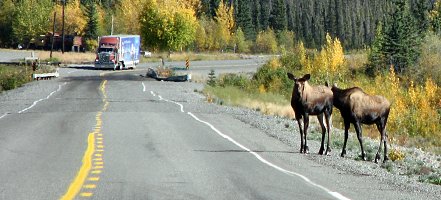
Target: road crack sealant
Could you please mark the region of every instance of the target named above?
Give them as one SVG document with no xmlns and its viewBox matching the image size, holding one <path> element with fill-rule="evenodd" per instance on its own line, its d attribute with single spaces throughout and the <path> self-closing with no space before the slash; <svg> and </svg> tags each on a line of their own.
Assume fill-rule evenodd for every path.
<svg viewBox="0 0 441 200">
<path fill-rule="evenodd" d="M 60 199 L 64 200 L 68 200 L 73 199 L 78 195 L 84 198 L 92 197 L 95 190 L 100 179 L 100 176 L 103 171 L 104 167 L 104 162 L 103 158 L 104 150 L 104 135 L 102 132 L 103 123 L 102 118 L 103 113 L 106 111 L 109 105 L 107 98 L 106 88 L 107 80 L 103 80 L 100 86 L 100 91 L 102 94 L 103 107 L 95 116 L 96 123 L 94 127 L 93 126 L 93 131 L 88 134 L 87 144 L 87 148 L 85 152 L 82 160 L 82 164 L 76 176 L 71 183 L 67 191 Z"/>
<path fill-rule="evenodd" d="M 190 112 L 187 112 L 187 114 L 197 121 L 206 125 L 209 127 L 220 136 L 239 147 L 240 148 L 249 153 L 255 157 L 261 162 L 281 172 L 290 176 L 300 177 L 302 180 L 311 185 L 322 190 L 337 199 L 342 200 L 348 200 L 350 199 L 337 192 L 331 190 L 323 186 L 312 181 L 307 177 L 299 173 L 287 170 L 274 164 L 270 162 L 264 158 L 259 154 L 251 150 L 245 146 L 236 141 L 229 136 L 223 133 L 214 126 L 208 122 L 201 120 L 197 116 Z M 175 104 L 179 106 L 181 112 L 185 113 L 183 105 L 177 102 L 170 100 L 164 98 L 153 91 L 149 92 L 155 97 L 157 96 L 160 100 Z M 143 92 L 146 92 L 146 88 L 144 83 L 142 83 L 143 88 Z"/>
</svg>

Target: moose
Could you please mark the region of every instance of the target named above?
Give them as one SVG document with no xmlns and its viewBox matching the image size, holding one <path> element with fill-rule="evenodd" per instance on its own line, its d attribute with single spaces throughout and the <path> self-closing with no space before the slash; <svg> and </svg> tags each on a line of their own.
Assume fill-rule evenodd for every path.
<svg viewBox="0 0 441 200">
<path fill-rule="evenodd" d="M 309 148 L 307 144 L 307 132 L 309 124 L 309 115 L 316 115 L 320 124 L 322 131 L 322 135 L 321 146 L 319 152 L 320 155 L 323 155 L 325 135 L 326 131 L 328 136 L 327 143 L 327 148 L 324 155 L 328 155 L 331 151 L 330 144 L 330 122 L 332 113 L 333 105 L 333 94 L 330 88 L 325 86 L 311 86 L 307 83 L 310 78 L 310 74 L 307 74 L 300 78 L 296 78 L 293 74 L 287 73 L 288 78 L 295 82 L 292 93 L 291 104 L 295 114 L 295 118 L 297 121 L 299 127 L 301 138 L 301 142 L 300 153 L 309 153 Z M 323 121 L 323 120 L 323 115 L 326 120 L 326 128 Z M 302 129 L 301 121 L 302 117 L 304 126 Z"/>
<path fill-rule="evenodd" d="M 354 87 L 346 89 L 340 89 L 334 84 L 331 89 L 333 93 L 333 105 L 339 110 L 344 121 L 345 132 L 344 133 L 344 143 L 341 155 L 341 157 L 344 157 L 346 153 L 346 147 L 348 136 L 348 131 L 351 122 L 353 124 L 356 131 L 357 137 L 361 147 L 361 159 L 366 160 L 365 154 L 362 141 L 362 133 L 361 124 L 376 124 L 377 128 L 381 135 L 380 145 L 375 158 L 375 163 L 377 163 L 380 158 L 380 154 L 382 143 L 384 142 L 384 162 L 388 161 L 387 150 L 387 142 L 386 125 L 390 109 L 390 102 L 385 97 L 377 95 L 370 95 L 366 93 L 359 87 Z"/>
</svg>

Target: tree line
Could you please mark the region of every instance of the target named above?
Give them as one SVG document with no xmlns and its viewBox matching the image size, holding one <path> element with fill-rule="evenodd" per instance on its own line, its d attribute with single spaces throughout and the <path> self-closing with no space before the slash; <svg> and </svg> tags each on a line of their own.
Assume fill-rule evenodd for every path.
<svg viewBox="0 0 441 200">
<path fill-rule="evenodd" d="M 373 43 L 379 25 L 388 21 L 396 8 L 395 1 L 405 1 L 413 18 L 417 19 L 420 26 L 428 26 L 431 22 L 428 13 L 434 12 L 436 0 L 272 0 L 132 0 L 65 0 L 66 4 L 65 12 L 65 30 L 67 34 L 74 34 L 87 37 L 91 46 L 98 35 L 107 35 L 111 33 L 138 34 L 146 35 L 144 45 L 158 50 L 179 49 L 188 49 L 204 51 L 221 50 L 227 50 L 247 52 L 260 52 L 262 48 L 271 53 L 281 49 L 274 49 L 274 44 L 290 49 L 294 41 L 302 41 L 307 48 L 320 48 L 326 41 L 326 34 L 339 39 L 342 43 L 345 49 L 354 49 L 365 48 Z M 62 14 L 61 5 L 63 1 L 51 0 L 2 0 L 0 6 L 0 46 L 6 47 L 21 42 L 28 41 L 32 38 L 52 31 L 53 19 L 55 15 L 56 32 L 61 32 Z"/>
</svg>

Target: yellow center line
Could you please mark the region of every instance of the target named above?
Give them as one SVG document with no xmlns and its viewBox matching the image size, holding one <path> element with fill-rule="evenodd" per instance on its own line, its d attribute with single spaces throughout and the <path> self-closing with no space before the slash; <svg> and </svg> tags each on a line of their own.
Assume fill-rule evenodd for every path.
<svg viewBox="0 0 441 200">
<path fill-rule="evenodd" d="M 102 110 L 97 113 L 95 117 L 96 123 L 94 127 L 94 131 L 88 134 L 87 144 L 87 148 L 83 156 L 82 164 L 76 176 L 70 185 L 67 191 L 60 199 L 65 200 L 70 200 L 75 198 L 79 194 L 83 197 L 90 197 L 94 194 L 89 191 L 80 192 L 82 188 L 90 190 L 96 188 L 95 184 L 85 184 L 86 181 L 93 181 L 95 182 L 100 180 L 100 177 L 98 175 L 102 173 L 102 171 L 104 163 L 102 158 L 102 152 L 104 152 L 103 138 L 102 129 L 102 116 L 103 112 L 107 110 L 109 103 L 107 100 L 107 95 L 105 91 L 107 80 L 103 80 L 100 86 L 100 90 L 103 96 L 103 100 L 104 104 Z M 101 76 L 105 75 L 102 72 Z M 101 153 L 95 153 L 100 151 Z"/>
<path fill-rule="evenodd" d="M 92 166 L 91 158 L 93 154 L 94 150 L 94 133 L 90 133 L 88 137 L 88 146 L 83 158 L 83 163 L 75 179 L 74 179 L 65 195 L 61 198 L 63 200 L 72 199 L 77 195 L 81 188 L 84 183 L 84 182 L 87 177 Z"/>
</svg>

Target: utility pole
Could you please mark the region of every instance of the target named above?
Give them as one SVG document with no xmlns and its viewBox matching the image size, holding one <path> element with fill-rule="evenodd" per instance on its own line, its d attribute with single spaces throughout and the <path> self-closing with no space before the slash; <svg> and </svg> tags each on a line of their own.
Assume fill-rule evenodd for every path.
<svg viewBox="0 0 441 200">
<path fill-rule="evenodd" d="M 67 0 L 62 0 L 62 54 L 64 54 L 65 46 L 65 35 L 64 31 L 65 27 L 64 29 L 65 25 L 65 1 Z"/>
<path fill-rule="evenodd" d="M 112 21 L 111 24 L 111 34 L 109 35 L 113 35 L 113 31 L 114 19 L 113 14 L 111 20 Z"/>
<path fill-rule="evenodd" d="M 55 34 L 56 20 L 56 12 L 54 12 L 53 27 L 52 38 L 51 45 L 50 58 L 52 58 L 52 54 L 54 45 Z"/>
</svg>

